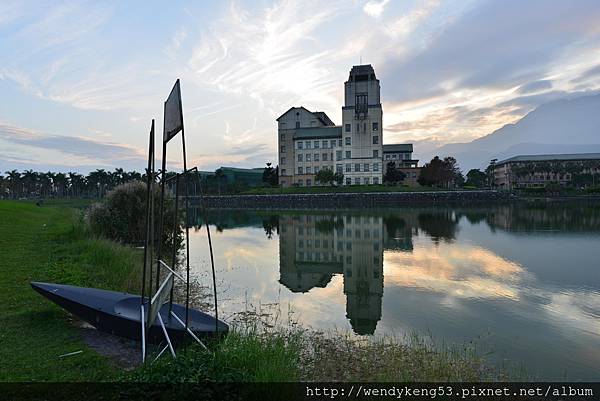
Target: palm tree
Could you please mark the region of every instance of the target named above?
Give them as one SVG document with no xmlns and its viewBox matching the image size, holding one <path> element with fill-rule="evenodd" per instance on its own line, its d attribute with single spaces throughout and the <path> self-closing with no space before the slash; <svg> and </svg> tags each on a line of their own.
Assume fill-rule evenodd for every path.
<svg viewBox="0 0 600 401">
<path fill-rule="evenodd" d="M 65 191 L 67 182 L 67 176 L 63 173 L 60 172 L 55 174 L 53 182 L 54 182 L 54 186 L 58 197 L 62 197 L 65 195 Z"/>
<path fill-rule="evenodd" d="M 6 171 L 8 183 L 7 187 L 10 192 L 10 197 L 15 198 L 20 196 L 22 192 L 23 188 L 23 184 L 21 178 L 21 174 L 16 170 L 12 170 L 10 171 Z"/>
<path fill-rule="evenodd" d="M 38 173 L 30 169 L 23 172 L 22 178 L 24 187 L 26 192 L 29 197 L 36 193 L 38 181 Z"/>
</svg>

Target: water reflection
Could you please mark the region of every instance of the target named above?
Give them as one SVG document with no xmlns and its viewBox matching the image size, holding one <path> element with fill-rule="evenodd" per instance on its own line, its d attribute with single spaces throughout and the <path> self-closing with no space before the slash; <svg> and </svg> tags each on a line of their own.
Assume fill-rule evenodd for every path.
<svg viewBox="0 0 600 401">
<path fill-rule="evenodd" d="M 485 334 L 487 350 L 493 350 L 492 359 L 522 362 L 534 373 L 546 378 L 592 378 L 600 376 L 600 273 L 598 269 L 600 222 L 600 208 L 594 205 L 574 204 L 535 205 L 525 204 L 469 208 L 423 208 L 371 211 L 318 212 L 212 211 L 208 222 L 219 230 L 215 237 L 217 265 L 223 269 L 218 273 L 228 283 L 223 309 L 231 311 L 243 308 L 243 302 L 290 302 L 300 314 L 302 323 L 318 328 L 340 327 L 345 324 L 358 335 L 401 334 L 415 330 L 430 333 L 449 342 L 465 342 Z M 194 264 L 206 266 L 206 248 L 201 234 L 193 236 Z M 198 228 L 202 222 L 197 213 L 191 213 L 192 221 Z"/>
<path fill-rule="evenodd" d="M 331 280 L 334 274 L 343 275 L 343 291 L 346 297 L 346 316 L 356 334 L 373 334 L 381 315 L 383 288 L 383 218 L 376 216 L 328 216 L 307 214 L 303 216 L 283 216 L 279 219 L 280 227 L 279 255 L 280 259 L 280 277 L 279 282 L 293 292 L 306 292 L 315 287 L 325 287 Z"/>
</svg>

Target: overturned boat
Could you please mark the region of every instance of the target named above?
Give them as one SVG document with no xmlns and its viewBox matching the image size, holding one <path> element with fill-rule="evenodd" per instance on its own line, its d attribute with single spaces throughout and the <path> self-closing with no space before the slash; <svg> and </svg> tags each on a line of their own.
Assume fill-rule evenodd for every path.
<svg viewBox="0 0 600 401">
<path fill-rule="evenodd" d="M 122 292 L 118 292 L 99 289 L 37 282 L 32 282 L 31 285 L 34 290 L 82 320 L 88 323 L 101 331 L 131 339 L 141 341 L 142 337 L 141 322 L 146 321 L 149 310 L 145 311 L 145 315 L 142 320 L 140 309 L 141 301 L 141 296 Z M 228 333 L 229 328 L 227 324 L 203 312 L 188 308 L 188 331 L 200 338 L 205 338 Z M 169 337 L 175 343 L 183 342 L 186 332 L 185 323 L 186 309 L 184 305 L 164 303 L 160 309 L 159 313 Z M 165 339 L 160 322 L 156 321 L 147 329 L 146 340 L 152 343 L 159 343 Z"/>
</svg>

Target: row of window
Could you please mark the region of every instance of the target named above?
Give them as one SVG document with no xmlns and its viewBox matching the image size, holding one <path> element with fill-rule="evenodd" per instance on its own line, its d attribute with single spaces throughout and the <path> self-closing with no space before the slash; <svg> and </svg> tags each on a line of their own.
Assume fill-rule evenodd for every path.
<svg viewBox="0 0 600 401">
<path fill-rule="evenodd" d="M 345 132 L 347 133 L 351 132 L 352 125 L 350 123 L 346 123 L 345 126 Z M 378 122 L 372 122 L 372 131 L 378 131 L 379 127 Z M 367 123 L 363 121 L 363 132 L 367 132 Z M 360 132 L 360 123 L 356 123 L 356 133 Z"/>
<path fill-rule="evenodd" d="M 346 163 L 345 166 L 342 164 L 336 164 L 336 173 L 353 172 L 368 172 L 372 171 L 375 172 L 380 172 L 380 163 L 372 163 L 372 167 L 370 163 L 354 163 L 354 167 L 352 163 Z M 321 170 L 319 166 L 315 166 L 314 170 L 309 166 L 298 166 L 297 169 L 298 174 L 308 174 L 317 173 Z M 324 166 L 321 168 L 331 168 L 328 166 Z M 284 170 L 282 170 L 282 175 L 285 175 Z"/>
<path fill-rule="evenodd" d="M 335 148 L 336 146 L 341 147 L 342 145 L 342 139 L 333 139 L 331 140 L 315 140 L 297 141 L 297 146 L 296 144 L 297 149 L 311 149 L 311 147 L 315 149 L 324 148 Z M 284 150 L 281 151 L 284 152 Z"/>
<path fill-rule="evenodd" d="M 331 260 L 332 261 L 338 261 L 339 263 L 343 263 L 344 259 L 343 255 L 334 255 L 330 252 L 326 253 L 316 252 L 307 252 L 299 251 L 295 253 L 297 262 L 323 261 L 327 262 Z M 373 265 L 379 267 L 381 266 L 381 259 L 375 255 L 373 258 Z M 346 255 L 345 261 L 347 266 L 352 264 L 352 255 Z M 380 273 L 378 269 L 374 269 L 372 273 L 373 274 L 373 278 L 377 279 L 380 277 Z M 352 270 L 347 269 L 345 275 L 347 277 L 352 277 Z M 359 269 L 358 276 L 361 276 Z"/>
<path fill-rule="evenodd" d="M 314 154 L 308 153 L 298 153 L 297 156 L 297 161 L 299 162 L 326 161 L 330 160 L 333 161 L 333 153 L 321 153 L 323 154 L 315 153 Z M 341 151 L 336 151 L 335 158 L 336 162 L 344 159 L 342 156 L 344 155 L 346 159 L 351 159 L 352 154 L 351 151 L 345 151 L 345 156 Z M 379 150 L 372 150 L 372 158 L 379 158 Z M 285 165 L 287 161 L 285 157 L 280 157 L 280 165 Z"/>
<path fill-rule="evenodd" d="M 305 234 L 304 230 L 300 226 L 297 231 L 299 244 L 298 242 L 299 247 L 303 247 L 304 241 L 306 240 L 307 247 L 312 247 L 313 242 L 314 240 L 314 247 L 319 248 L 322 242 L 324 248 L 327 248 L 329 239 L 322 239 L 314 238 L 316 239 L 305 238 L 315 234 L 315 232 L 311 230 L 307 229 Z M 371 239 L 371 229 L 360 229 L 358 228 L 354 230 L 348 229 L 337 229 L 337 237 L 344 237 L 344 230 L 345 232 L 345 238 L 351 238 L 360 239 L 362 238 L 367 239 Z M 372 229 L 372 238 L 380 238 L 379 229 Z M 331 240 L 332 245 L 333 247 L 333 240 Z"/>
<path fill-rule="evenodd" d="M 333 153 L 324 153 L 320 154 L 318 153 L 314 153 L 314 155 L 310 153 L 306 153 L 308 154 L 298 154 L 297 157 L 297 161 L 300 162 L 305 162 L 303 161 L 309 162 L 313 161 L 317 162 L 322 160 L 323 161 L 333 160 Z M 337 150 L 337 154 L 338 160 L 341 160 L 341 156 L 342 152 Z M 283 161 L 286 158 L 282 158 Z"/>
<path fill-rule="evenodd" d="M 316 140 L 312 141 L 296 141 L 296 148 L 300 150 L 305 149 L 312 149 L 310 148 L 318 149 L 321 147 L 324 149 L 329 148 L 342 147 L 342 140 L 340 139 L 338 140 L 329 140 L 331 141 L 324 140 L 320 141 Z M 352 138 L 350 136 L 346 136 L 344 142 L 346 146 L 351 146 L 352 142 Z M 372 144 L 379 144 L 379 135 L 372 136 Z M 281 146 L 281 153 L 285 152 L 285 146 Z"/>
<path fill-rule="evenodd" d="M 362 177 L 364 178 L 359 177 L 355 177 L 353 181 L 350 177 L 346 177 L 346 185 L 353 185 L 351 184 L 358 185 L 362 185 L 360 184 L 369 185 L 373 184 L 378 186 L 379 182 L 379 178 L 377 177 L 371 177 L 373 178 L 367 177 Z"/>
<path fill-rule="evenodd" d="M 355 177 L 353 181 L 351 177 L 347 177 L 345 181 L 346 185 L 378 185 L 380 181 L 378 177 Z M 312 186 L 312 181 L 310 178 L 305 181 L 301 179 L 297 181 L 298 186 L 303 186 L 306 182 L 306 186 Z M 300 167 L 299 169 L 299 174 L 302 174 Z"/>
<path fill-rule="evenodd" d="M 400 154 L 385 154 L 385 160 L 395 159 L 404 160 L 410 160 L 411 158 L 411 157 L 410 153 L 402 153 Z"/>
</svg>

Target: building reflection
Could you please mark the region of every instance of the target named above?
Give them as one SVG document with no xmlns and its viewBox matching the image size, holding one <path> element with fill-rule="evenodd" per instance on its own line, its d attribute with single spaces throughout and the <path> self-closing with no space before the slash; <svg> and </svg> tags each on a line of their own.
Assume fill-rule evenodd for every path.
<svg viewBox="0 0 600 401">
<path fill-rule="evenodd" d="M 336 274 L 343 278 L 343 291 L 346 298 L 346 316 L 356 334 L 362 335 L 373 334 L 382 315 L 382 302 L 384 283 L 383 266 L 384 250 L 394 252 L 414 252 L 413 239 L 421 233 L 427 235 L 436 243 L 440 241 L 452 241 L 456 232 L 457 216 L 450 211 L 405 209 L 401 212 L 395 211 L 372 213 L 296 213 L 288 214 L 217 210 L 210 211 L 208 218 L 210 224 L 216 226 L 218 231 L 243 227 L 261 227 L 269 239 L 279 234 L 279 282 L 294 293 L 305 293 L 314 288 L 326 288 Z M 198 230 L 203 223 L 198 209 L 191 209 L 190 221 Z"/>
<path fill-rule="evenodd" d="M 280 282 L 293 292 L 306 292 L 315 287 L 325 287 L 331 280 L 334 274 L 343 274 L 343 286 L 346 297 L 346 314 L 356 334 L 373 334 L 377 324 L 381 317 L 381 311 L 383 291 L 383 218 L 376 216 L 346 216 L 302 215 L 280 217 L 279 225 L 280 229 Z"/>
</svg>

